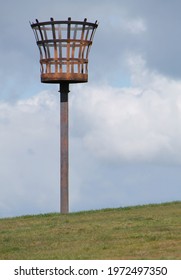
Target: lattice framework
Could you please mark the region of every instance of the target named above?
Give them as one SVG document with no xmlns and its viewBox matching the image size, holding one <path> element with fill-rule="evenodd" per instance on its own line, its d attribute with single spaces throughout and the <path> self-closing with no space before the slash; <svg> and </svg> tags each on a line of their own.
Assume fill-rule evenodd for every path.
<svg viewBox="0 0 181 280">
<path fill-rule="evenodd" d="M 67 81 L 70 83 L 83 82 L 87 82 L 88 78 L 88 57 L 90 49 L 97 26 L 97 21 L 94 23 L 87 22 L 87 18 L 82 21 L 72 21 L 70 17 L 67 21 L 56 21 L 52 18 L 47 22 L 40 22 L 36 19 L 36 23 L 32 23 L 31 26 L 34 32 L 37 44 L 39 48 L 40 54 L 41 76 L 41 81 L 49 83 L 59 83 L 62 81 Z"/>
</svg>

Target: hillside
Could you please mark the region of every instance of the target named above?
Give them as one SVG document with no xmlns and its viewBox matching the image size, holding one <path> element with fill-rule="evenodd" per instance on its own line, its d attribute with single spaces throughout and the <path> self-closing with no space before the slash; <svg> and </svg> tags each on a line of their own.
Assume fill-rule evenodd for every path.
<svg viewBox="0 0 181 280">
<path fill-rule="evenodd" d="M 181 202 L 173 202 L 169 203 L 112 209 L 106 209 L 100 210 L 66 214 L 60 214 L 54 213 L 42 215 L 18 217 L 14 218 L 0 219 L 0 259 L 83 259 L 181 259 Z"/>
</svg>

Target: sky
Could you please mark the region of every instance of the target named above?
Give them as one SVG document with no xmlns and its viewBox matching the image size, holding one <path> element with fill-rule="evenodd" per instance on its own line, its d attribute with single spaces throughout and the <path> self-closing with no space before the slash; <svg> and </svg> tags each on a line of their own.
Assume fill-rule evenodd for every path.
<svg viewBox="0 0 181 280">
<path fill-rule="evenodd" d="M 40 21 L 47 21 L 52 17 L 56 20 L 65 20 L 70 17 L 74 20 L 82 20 L 86 18 L 91 22 L 98 20 L 99 24 L 89 56 L 89 83 L 70 85 L 69 102 L 69 180 L 70 212 L 106 208 L 121 207 L 152 203 L 158 203 L 181 200 L 181 66 L 180 59 L 181 53 L 180 18 L 181 0 L 111 0 L 75 0 L 60 1 L 34 0 L 29 1 L 19 0 L 0 0 L 0 25 L 1 29 L 0 50 L 0 218 L 5 217 L 52 212 L 60 212 L 60 176 L 59 172 L 60 158 L 60 116 L 58 85 L 44 84 L 40 82 L 39 52 L 29 22 L 34 22 L 36 18 Z"/>
</svg>

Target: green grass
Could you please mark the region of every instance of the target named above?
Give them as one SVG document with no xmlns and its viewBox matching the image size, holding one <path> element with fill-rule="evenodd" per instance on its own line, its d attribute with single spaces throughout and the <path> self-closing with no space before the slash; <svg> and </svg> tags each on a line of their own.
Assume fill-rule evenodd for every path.
<svg viewBox="0 0 181 280">
<path fill-rule="evenodd" d="M 78 260 L 95 259 L 171 259 L 181 259 L 181 202 L 174 202 L 170 203 L 113 209 L 106 209 L 100 210 L 66 214 L 60 214 L 54 213 L 42 215 L 30 216 L 25 216 L 13 218 L 0 219 L 0 259 L 72 259 Z"/>
</svg>

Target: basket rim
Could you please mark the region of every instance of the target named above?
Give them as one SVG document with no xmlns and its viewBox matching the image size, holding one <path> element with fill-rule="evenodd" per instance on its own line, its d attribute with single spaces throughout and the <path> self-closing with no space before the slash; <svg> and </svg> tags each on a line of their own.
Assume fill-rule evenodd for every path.
<svg viewBox="0 0 181 280">
<path fill-rule="evenodd" d="M 65 24 L 69 25 L 74 24 L 82 25 L 85 26 L 83 25 L 94 26 L 92 27 L 96 28 L 98 27 L 98 23 L 96 19 L 95 23 L 91 22 L 87 22 L 87 20 L 85 17 L 84 21 L 79 21 L 71 20 L 71 18 L 68 18 L 68 20 L 55 20 L 52 18 L 51 17 L 50 21 L 46 21 L 40 22 L 36 19 L 36 23 L 30 22 L 31 27 L 34 28 L 38 26 L 50 25 L 59 24 Z"/>
</svg>

